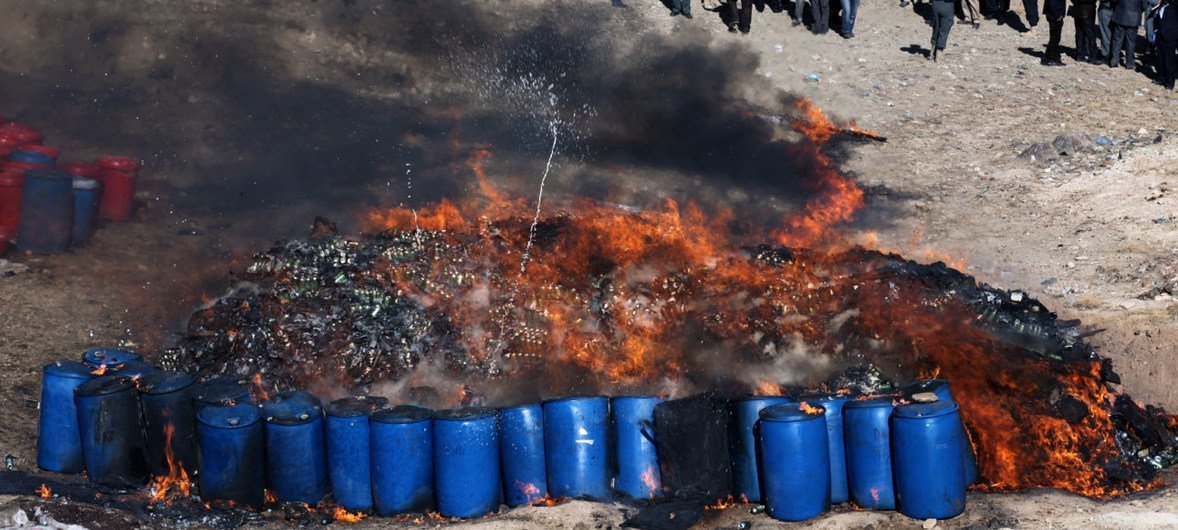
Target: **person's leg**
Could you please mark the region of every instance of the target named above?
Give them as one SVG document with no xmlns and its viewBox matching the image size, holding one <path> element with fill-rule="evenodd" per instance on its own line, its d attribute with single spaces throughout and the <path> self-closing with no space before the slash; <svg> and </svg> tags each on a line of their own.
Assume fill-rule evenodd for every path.
<svg viewBox="0 0 1178 530">
<path fill-rule="evenodd" d="M 1126 32 L 1124 31 L 1123 27 L 1115 23 L 1110 23 L 1111 38 L 1108 59 L 1108 66 L 1115 67 L 1120 64 L 1120 55 L 1124 37 Z"/>
<path fill-rule="evenodd" d="M 1158 49 L 1159 57 L 1163 66 L 1162 81 L 1164 87 L 1171 90 L 1175 89 L 1175 81 L 1178 76 L 1178 41 L 1174 40 L 1160 40 L 1158 44 Z"/>
<path fill-rule="evenodd" d="M 1048 18 L 1049 34 L 1049 38 L 1046 52 L 1046 56 L 1049 61 L 1056 62 L 1060 62 L 1062 57 L 1060 46 L 1064 19 L 1054 19 Z"/>
<path fill-rule="evenodd" d="M 802 22 L 803 18 L 803 11 L 805 0 L 794 0 L 794 8 L 792 13 L 792 17 L 793 25 L 796 26 Z"/>
<path fill-rule="evenodd" d="M 1039 11 L 1038 0 L 1023 0 L 1023 3 L 1025 11 L 1025 16 L 1029 27 L 1033 29 L 1039 24 Z"/>
<path fill-rule="evenodd" d="M 739 28 L 742 33 L 749 33 L 751 29 L 751 21 L 753 10 L 753 0 L 741 0 Z"/>
<path fill-rule="evenodd" d="M 812 32 L 816 34 L 825 34 L 829 29 L 829 0 L 811 0 L 811 7 L 814 20 L 812 28 Z"/>
<path fill-rule="evenodd" d="M 1138 28 L 1136 27 L 1124 27 L 1125 36 L 1124 38 L 1125 60 L 1124 68 L 1128 69 L 1135 69 L 1135 53 Z"/>
<path fill-rule="evenodd" d="M 1101 56 L 1107 60 L 1111 52 L 1111 19 L 1113 11 L 1109 9 L 1100 9 L 1097 14 L 1098 22 L 1098 27 L 1101 39 L 1100 42 L 1100 48 Z"/>
<path fill-rule="evenodd" d="M 854 13 L 852 5 L 852 0 L 840 0 L 841 10 L 842 10 L 841 25 L 841 33 L 844 37 L 852 33 L 854 21 Z"/>
</svg>

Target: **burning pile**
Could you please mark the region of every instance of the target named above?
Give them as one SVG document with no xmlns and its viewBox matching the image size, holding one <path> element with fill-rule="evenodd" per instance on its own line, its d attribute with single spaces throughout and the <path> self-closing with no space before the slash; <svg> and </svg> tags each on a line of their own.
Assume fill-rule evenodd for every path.
<svg viewBox="0 0 1178 530">
<path fill-rule="evenodd" d="M 243 374 L 261 372 L 280 387 L 302 387 L 324 396 L 369 392 L 432 406 L 460 404 L 443 389 L 470 385 L 495 404 L 582 392 L 681 395 L 701 391 L 772 394 L 818 385 L 828 374 L 850 367 L 874 365 L 893 382 L 936 376 L 951 381 L 978 455 L 984 489 L 1051 487 L 1088 495 L 1109 495 L 1143 489 L 1175 458 L 1175 434 L 1163 410 L 1139 405 L 1120 392 L 1111 366 L 1088 346 L 1078 322 L 1064 321 L 1024 293 L 993 288 L 941 263 L 924 265 L 869 249 L 840 247 L 833 226 L 848 219 L 862 203 L 862 193 L 823 156 L 821 146 L 840 131 L 803 100 L 797 129 L 810 140 L 790 145 L 815 170 L 817 197 L 773 232 L 759 233 L 732 212 L 709 212 L 671 202 L 646 210 L 586 201 L 574 202 L 558 214 L 528 219 L 515 214 L 529 207 L 492 188 L 481 168 L 486 152 L 475 152 L 470 163 L 484 197 L 417 210 L 403 208 L 373 213 L 368 219 L 371 236 L 346 237 L 321 229 L 308 240 L 282 242 L 254 259 L 231 292 L 194 313 L 176 360 L 194 371 Z"/>
</svg>

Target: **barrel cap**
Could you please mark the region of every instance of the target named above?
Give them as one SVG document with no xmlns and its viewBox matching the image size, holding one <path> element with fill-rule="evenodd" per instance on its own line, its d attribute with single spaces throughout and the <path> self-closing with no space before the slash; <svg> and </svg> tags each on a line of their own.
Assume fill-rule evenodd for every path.
<svg viewBox="0 0 1178 530">
<path fill-rule="evenodd" d="M 84 351 L 82 355 L 82 362 L 89 365 L 96 367 L 105 365 L 109 366 L 121 364 L 135 360 L 142 360 L 139 355 L 130 351 L 116 348 L 96 348 Z"/>
<path fill-rule="evenodd" d="M 218 376 L 198 384 L 193 396 L 194 401 L 205 403 L 222 403 L 244 401 L 248 401 L 250 396 L 249 392 L 248 381 L 244 378 L 228 376 Z"/>
<path fill-rule="evenodd" d="M 328 404 L 326 408 L 326 413 L 328 416 L 345 418 L 367 416 L 373 412 L 387 406 L 389 399 L 378 396 L 350 396 L 335 400 Z"/>
<path fill-rule="evenodd" d="M 431 419 L 433 415 L 432 411 L 426 408 L 410 405 L 399 405 L 389 408 L 385 408 L 372 413 L 371 420 L 375 422 L 393 424 L 401 424 L 414 423 Z"/>
<path fill-rule="evenodd" d="M 72 186 L 74 190 L 97 190 L 100 184 L 97 180 L 89 178 L 75 176 L 73 177 Z"/>
<path fill-rule="evenodd" d="M 435 420 L 444 421 L 469 421 L 483 419 L 496 416 L 498 412 L 496 409 L 488 407 L 460 407 L 435 411 L 433 415 Z"/>
<path fill-rule="evenodd" d="M 200 423 L 211 427 L 225 429 L 234 429 L 246 427 L 256 423 L 260 420 L 261 416 L 256 406 L 245 403 L 203 407 L 197 414 L 197 418 Z"/>
<path fill-rule="evenodd" d="M 139 380 L 138 386 L 141 393 L 152 395 L 161 395 L 177 391 L 189 387 L 195 382 L 195 378 L 192 374 L 181 372 L 156 371 L 145 375 Z"/>
<path fill-rule="evenodd" d="M 935 401 L 928 403 L 919 403 L 907 404 L 896 407 L 894 414 L 896 417 L 909 418 L 928 418 L 942 416 L 956 412 L 958 409 L 958 405 L 950 401 Z"/>
<path fill-rule="evenodd" d="M 784 403 L 765 408 L 760 413 L 760 417 L 762 421 L 776 421 L 787 422 L 811 420 L 818 418 L 823 418 L 825 413 L 825 408 L 820 406 L 813 406 L 814 412 L 807 412 L 802 410 L 801 403 Z"/>
<path fill-rule="evenodd" d="M 96 377 L 86 382 L 75 388 L 75 396 L 97 396 L 115 393 L 129 389 L 134 387 L 134 382 L 131 377 L 121 374 L 114 373 Z"/>
<path fill-rule="evenodd" d="M 94 368 L 75 361 L 59 361 L 46 365 L 43 370 L 43 374 L 59 377 L 78 379 L 90 379 L 94 377 L 92 371 Z"/>
<path fill-rule="evenodd" d="M 322 407 L 319 400 L 305 391 L 297 390 L 278 393 L 270 400 L 261 405 L 263 416 L 268 423 L 280 425 L 299 425 L 309 423 L 322 416 Z"/>
<path fill-rule="evenodd" d="M 879 396 L 873 398 L 853 400 L 845 404 L 844 409 L 859 408 L 890 408 L 896 406 L 896 396 Z"/>
<path fill-rule="evenodd" d="M 25 174 L 26 179 L 57 181 L 71 181 L 73 176 L 67 173 L 48 169 L 29 169 Z"/>
</svg>

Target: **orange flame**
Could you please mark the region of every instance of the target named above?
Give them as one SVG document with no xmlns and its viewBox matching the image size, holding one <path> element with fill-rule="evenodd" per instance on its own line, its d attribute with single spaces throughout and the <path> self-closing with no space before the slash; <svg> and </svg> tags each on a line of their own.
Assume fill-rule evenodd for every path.
<svg viewBox="0 0 1178 530">
<path fill-rule="evenodd" d="M 782 387 L 776 383 L 768 380 L 762 380 L 755 385 L 753 391 L 753 395 L 758 396 L 780 396 L 784 395 L 784 391 Z"/>
<path fill-rule="evenodd" d="M 41 499 L 49 500 L 52 496 L 52 490 L 43 483 L 40 487 L 36 490 Z"/>
<path fill-rule="evenodd" d="M 103 375 L 109 370 L 109 366 L 105 364 L 101 364 L 90 372 L 92 375 L 99 376 Z"/>
<path fill-rule="evenodd" d="M 646 469 L 641 473 L 640 478 L 649 491 L 649 498 L 654 499 L 661 489 L 661 482 L 654 465 L 648 465 Z"/>
<path fill-rule="evenodd" d="M 264 500 L 265 504 L 273 504 L 277 502 L 276 494 L 270 489 L 264 489 Z"/>
<path fill-rule="evenodd" d="M 810 405 L 803 401 L 799 403 L 799 409 L 805 414 L 813 416 L 822 415 L 825 413 L 824 409 L 821 407 L 817 407 Z"/>
<path fill-rule="evenodd" d="M 731 495 L 728 495 L 724 498 L 718 499 L 713 503 L 705 507 L 705 510 L 712 511 L 722 511 L 732 507 L 744 504 L 749 504 L 747 497 L 742 493 L 738 499 Z"/>
<path fill-rule="evenodd" d="M 348 524 L 360 522 L 366 515 L 358 512 L 354 513 L 348 511 L 344 508 L 340 506 L 335 506 L 332 513 L 333 519 L 337 522 Z"/>
<path fill-rule="evenodd" d="M 153 476 L 153 483 L 150 489 L 150 502 L 166 501 L 170 505 L 172 499 L 169 492 L 176 496 L 186 497 L 190 495 L 191 482 L 182 462 L 176 459 L 173 450 L 174 425 L 169 422 L 164 425 L 165 443 L 165 457 L 168 469 L 168 476 Z"/>
<path fill-rule="evenodd" d="M 260 372 L 255 372 L 250 379 L 250 393 L 256 403 L 262 403 L 270 400 L 269 394 L 266 390 Z"/>
</svg>

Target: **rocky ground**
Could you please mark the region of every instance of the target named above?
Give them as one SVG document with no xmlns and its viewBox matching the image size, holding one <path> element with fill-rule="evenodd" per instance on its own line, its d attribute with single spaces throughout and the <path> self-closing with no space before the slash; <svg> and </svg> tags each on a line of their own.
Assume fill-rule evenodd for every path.
<svg viewBox="0 0 1178 530">
<path fill-rule="evenodd" d="M 317 201 L 323 188 L 287 197 L 260 198 L 247 183 L 300 173 L 390 172 L 391 158 L 367 158 L 349 142 L 355 130 L 380 131 L 402 115 L 390 109 L 411 98 L 429 98 L 427 84 L 411 94 L 381 87 L 415 75 L 415 64 L 389 47 L 377 15 L 392 4 L 380 2 L 190 2 L 62 1 L 47 5 L 0 0 L 7 15 L 0 22 L 0 114 L 38 125 L 58 146 L 83 156 L 119 151 L 148 159 L 136 222 L 101 230 L 91 246 L 57 257 L 7 256 L 32 271 L 0 278 L 0 387 L 0 406 L 9 412 L 0 426 L 0 451 L 15 456 L 17 468 L 33 469 L 40 366 L 88 347 L 119 342 L 156 345 L 200 297 L 214 295 L 236 259 L 281 236 L 300 235 L 314 213 L 348 217 L 347 200 L 333 200 L 326 212 Z M 719 50 L 732 43 L 758 58 L 761 82 L 748 85 L 748 99 L 764 98 L 766 86 L 804 95 L 834 115 L 885 135 L 890 141 L 856 146 L 846 166 L 868 191 L 868 206 L 856 223 L 866 241 L 922 259 L 945 259 L 1000 287 L 1026 290 L 1063 315 L 1104 331 L 1092 337 L 1123 376 L 1125 389 L 1139 400 L 1178 410 L 1177 360 L 1178 276 L 1178 137 L 1173 132 L 1178 96 L 1151 83 L 1144 73 L 1076 63 L 1054 68 L 1038 65 L 1047 28 L 1028 36 L 1018 22 L 955 26 L 941 62 L 923 58 L 930 31 L 921 13 L 885 0 L 864 3 L 853 39 L 811 35 L 768 6 L 755 14 L 750 36 L 729 34 L 717 14 L 696 7 L 694 21 L 672 16 L 658 0 L 629 0 L 625 9 L 597 0 L 593 13 L 617 23 L 608 31 L 623 47 L 651 34 L 676 42 L 705 42 Z M 1168 528 L 1178 525 L 1178 507 L 1171 486 L 1158 491 L 1106 502 L 1055 492 L 973 494 L 966 514 L 938 528 Z M 531 508 L 453 527 L 510 528 L 614 528 L 625 518 L 623 507 L 574 502 L 555 508 Z M 160 525 L 119 512 L 21 496 L 0 498 L 0 527 L 11 523 L 18 508 L 32 517 L 37 507 L 61 521 L 99 529 Z M 921 521 L 845 509 L 803 525 L 782 525 L 738 507 L 706 516 L 699 528 L 732 528 L 747 519 L 757 528 L 849 528 L 920 527 Z M 1033 145 L 1062 135 L 1081 140 L 1067 155 L 1019 157 Z M 560 6 L 488 2 L 486 7 L 504 19 L 526 19 L 529 10 L 560 10 Z M 675 175 L 652 175 L 638 186 L 653 194 Z M 234 203 L 234 208 L 196 208 L 205 196 Z M 570 171 L 556 176 L 557 187 L 578 178 Z M 378 185 L 366 180 L 358 189 L 367 194 Z M 282 141 L 303 134 L 308 143 Z"/>
</svg>

